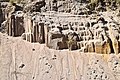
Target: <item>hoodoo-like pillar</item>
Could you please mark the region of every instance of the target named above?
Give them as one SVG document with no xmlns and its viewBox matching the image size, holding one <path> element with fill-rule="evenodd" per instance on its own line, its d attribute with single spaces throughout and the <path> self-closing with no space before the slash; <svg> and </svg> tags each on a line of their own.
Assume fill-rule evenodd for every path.
<svg viewBox="0 0 120 80">
<path fill-rule="evenodd" d="M 35 17 L 31 18 L 33 17 L 26 15 L 24 16 L 25 18 L 24 17 L 25 26 L 24 24 L 25 29 L 25 33 L 22 35 L 23 39 L 24 39 L 27 41 L 34 42 L 45 43 L 45 34 L 44 27 L 44 23 L 39 20 L 39 16 L 38 16 L 34 18 Z M 25 37 L 26 37 L 27 38 L 25 38 Z"/>
<path fill-rule="evenodd" d="M 20 36 L 25 32 L 24 25 L 24 17 L 17 17 L 16 15 L 15 20 L 15 35 L 13 36 L 17 37 L 15 36 Z"/>
<path fill-rule="evenodd" d="M 88 52 L 95 52 L 95 49 L 94 42 L 92 42 L 87 45 L 88 47 Z"/>
<path fill-rule="evenodd" d="M 15 15 L 12 14 L 8 21 L 7 28 L 7 32 L 9 36 L 11 36 L 15 37 L 20 36 L 25 32 L 24 25 L 24 17 L 23 16 L 19 16 Z"/>
<path fill-rule="evenodd" d="M 12 15 L 11 18 L 11 33 L 12 31 L 11 36 L 15 36 L 15 26 L 16 28 L 15 23 L 15 15 Z"/>
<path fill-rule="evenodd" d="M 38 26 L 39 27 L 37 22 L 33 22 L 33 40 L 34 42 L 38 42 L 39 40 L 38 41 L 39 33 L 38 28 L 39 30 Z"/>
<path fill-rule="evenodd" d="M 15 15 L 11 15 L 8 25 L 8 35 L 10 36 L 14 36 L 15 28 Z"/>
<path fill-rule="evenodd" d="M 102 45 L 100 41 L 97 41 L 95 44 L 95 52 L 97 53 L 99 53 L 103 54 L 102 47 Z"/>
<path fill-rule="evenodd" d="M 1 26 L 2 21 L 3 23 L 3 14 L 1 6 L 1 2 L 0 4 L 0 28 Z"/>
<path fill-rule="evenodd" d="M 116 38 L 115 36 L 116 36 L 120 33 L 116 34 L 118 32 L 116 31 L 115 31 L 111 25 L 107 28 L 109 28 L 109 32 L 110 38 L 112 42 L 112 46 L 114 50 L 115 55 L 116 54 L 119 54 L 119 46 L 120 48 L 119 42 Z"/>
<path fill-rule="evenodd" d="M 33 32 L 32 34 L 33 28 L 32 30 L 33 26 L 32 28 L 33 24 L 31 19 L 32 18 L 26 15 L 24 15 L 24 25 L 25 33 L 23 33 L 21 37 L 24 38 L 22 39 L 30 42 L 33 42 Z"/>
<path fill-rule="evenodd" d="M 95 52 L 97 53 L 106 54 L 110 54 L 111 53 L 111 49 L 109 44 L 111 43 L 107 42 L 101 41 L 102 42 L 98 41 L 95 43 L 94 42 L 95 48 Z"/>
<path fill-rule="evenodd" d="M 118 48 L 120 54 L 120 39 L 118 42 L 119 50 Z"/>
<path fill-rule="evenodd" d="M 45 43 L 48 47 L 48 37 L 49 27 L 49 23 L 45 23 L 44 25 L 44 29 L 45 35 L 44 33 L 45 39 Z"/>
<path fill-rule="evenodd" d="M 116 54 L 119 54 L 119 46 L 120 48 L 119 42 L 114 40 L 113 45 L 114 50 Z"/>
<path fill-rule="evenodd" d="M 24 17 L 24 23 L 25 33 L 32 33 L 32 26 L 33 26 L 32 22 L 31 17 L 30 17 L 26 15 Z"/>
<path fill-rule="evenodd" d="M 35 22 L 33 22 L 33 32 L 34 38 L 34 42 L 45 43 L 44 30 L 44 23 L 39 22 L 41 23 Z"/>
<path fill-rule="evenodd" d="M 39 30 L 40 38 L 39 36 L 40 42 L 41 43 L 45 43 L 45 34 L 44 36 L 45 32 L 44 27 L 44 23 L 40 22 L 39 25 Z"/>
</svg>

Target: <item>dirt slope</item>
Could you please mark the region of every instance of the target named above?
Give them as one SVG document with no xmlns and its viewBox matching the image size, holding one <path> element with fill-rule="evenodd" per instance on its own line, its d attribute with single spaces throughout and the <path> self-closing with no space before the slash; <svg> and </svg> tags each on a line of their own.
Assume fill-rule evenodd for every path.
<svg viewBox="0 0 120 80">
<path fill-rule="evenodd" d="M 23 39 L 18 38 L 8 37 L 7 35 L 0 33 L 0 76 L 0 80 L 119 80 L 120 78 L 120 55 L 112 55 L 114 54 L 108 55 L 104 55 L 92 53 L 81 53 L 78 51 L 74 51 L 70 52 L 67 50 L 58 51 L 49 49 L 44 45 L 41 45 L 37 43 L 33 44 L 30 43 L 22 40 Z"/>
</svg>

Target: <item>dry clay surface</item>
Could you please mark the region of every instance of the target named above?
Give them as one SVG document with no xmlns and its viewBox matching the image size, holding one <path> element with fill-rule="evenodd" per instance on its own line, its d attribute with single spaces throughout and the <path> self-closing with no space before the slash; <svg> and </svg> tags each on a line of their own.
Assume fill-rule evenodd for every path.
<svg viewBox="0 0 120 80">
<path fill-rule="evenodd" d="M 120 55 L 113 55 L 115 54 L 105 55 L 93 53 L 80 53 L 78 49 L 78 51 L 58 50 L 54 50 L 47 48 L 44 44 L 34 43 L 35 44 L 31 43 L 21 40 L 23 39 L 18 38 L 8 37 L 7 35 L 0 33 L 0 80 L 120 80 Z"/>
</svg>

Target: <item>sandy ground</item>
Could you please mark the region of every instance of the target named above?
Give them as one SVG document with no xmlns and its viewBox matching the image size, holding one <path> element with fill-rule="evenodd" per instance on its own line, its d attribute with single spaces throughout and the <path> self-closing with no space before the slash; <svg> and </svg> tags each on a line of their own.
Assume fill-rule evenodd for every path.
<svg viewBox="0 0 120 80">
<path fill-rule="evenodd" d="M 63 51 L 58 50 L 54 50 L 47 48 L 44 44 L 34 43 L 30 43 L 26 41 L 25 41 L 18 37 L 16 38 L 10 37 L 5 34 L 0 33 L 0 80 L 120 80 L 120 55 L 108 54 L 110 55 L 105 55 L 93 53 L 80 53 L 79 51 L 75 51 L 61 50 Z"/>
</svg>

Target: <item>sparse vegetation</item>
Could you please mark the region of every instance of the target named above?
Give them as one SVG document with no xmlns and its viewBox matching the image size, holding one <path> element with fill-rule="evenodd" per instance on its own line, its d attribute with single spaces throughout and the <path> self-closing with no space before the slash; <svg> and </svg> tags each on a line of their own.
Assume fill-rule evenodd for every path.
<svg viewBox="0 0 120 80">
<path fill-rule="evenodd" d="M 19 3 L 25 0 L 9 0 L 11 3 L 16 2 L 17 3 Z"/>
<path fill-rule="evenodd" d="M 9 0 L 0 0 L 0 2 L 9 2 Z"/>
</svg>

